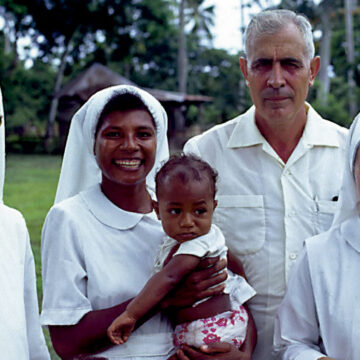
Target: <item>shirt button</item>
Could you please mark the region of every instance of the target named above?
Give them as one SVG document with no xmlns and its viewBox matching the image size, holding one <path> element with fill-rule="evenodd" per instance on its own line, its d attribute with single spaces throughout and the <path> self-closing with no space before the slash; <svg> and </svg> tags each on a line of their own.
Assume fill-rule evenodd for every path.
<svg viewBox="0 0 360 360">
<path fill-rule="evenodd" d="M 297 254 L 295 253 L 290 253 L 289 257 L 291 261 L 292 260 L 295 260 L 297 258 Z"/>
</svg>

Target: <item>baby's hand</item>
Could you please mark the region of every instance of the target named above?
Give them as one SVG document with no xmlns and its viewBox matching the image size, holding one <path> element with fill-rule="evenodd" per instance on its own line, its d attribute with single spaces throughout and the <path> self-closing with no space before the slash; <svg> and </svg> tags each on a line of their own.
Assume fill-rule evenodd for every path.
<svg viewBox="0 0 360 360">
<path fill-rule="evenodd" d="M 116 318 L 109 327 L 107 331 L 107 334 L 113 344 L 119 345 L 127 341 L 136 324 L 136 320 L 132 317 L 130 315 L 126 310 L 121 315 Z"/>
</svg>

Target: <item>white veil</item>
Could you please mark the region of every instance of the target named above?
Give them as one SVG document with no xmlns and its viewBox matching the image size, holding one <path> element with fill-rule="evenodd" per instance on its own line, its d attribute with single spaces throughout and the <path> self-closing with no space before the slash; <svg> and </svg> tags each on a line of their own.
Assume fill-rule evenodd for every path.
<svg viewBox="0 0 360 360">
<path fill-rule="evenodd" d="M 338 210 L 335 214 L 332 227 L 336 227 L 345 221 L 351 218 L 359 218 L 359 195 L 356 186 L 354 175 L 354 163 L 357 150 L 360 143 L 360 113 L 354 120 L 350 128 L 347 140 L 346 149 L 346 157 L 342 184 L 339 196 L 339 205 Z"/>
<path fill-rule="evenodd" d="M 0 203 L 3 203 L 3 190 L 5 174 L 5 125 L 4 114 L 2 97 L 1 88 L 0 91 Z"/>
<path fill-rule="evenodd" d="M 157 146 L 155 163 L 153 168 L 147 178 L 147 185 L 154 190 L 154 176 L 160 164 L 168 158 L 167 125 L 167 116 L 165 111 L 161 104 L 150 94 L 136 87 L 128 85 L 119 85 L 110 87 L 102 90 L 93 95 L 76 113 L 72 119 L 64 154 L 63 162 L 56 194 L 55 203 L 70 197 L 91 186 L 101 181 L 101 172 L 96 162 L 93 150 L 95 137 L 95 132 L 99 117 L 105 105 L 115 96 L 121 94 L 131 94 L 137 96 L 146 106 L 153 117 L 156 125 Z"/>
</svg>

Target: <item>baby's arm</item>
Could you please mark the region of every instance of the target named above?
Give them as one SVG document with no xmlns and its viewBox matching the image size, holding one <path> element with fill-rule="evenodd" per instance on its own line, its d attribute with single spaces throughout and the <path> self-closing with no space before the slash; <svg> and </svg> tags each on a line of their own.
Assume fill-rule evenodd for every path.
<svg viewBox="0 0 360 360">
<path fill-rule="evenodd" d="M 191 272 L 198 264 L 201 258 L 191 255 L 180 254 L 175 256 L 166 264 L 162 270 L 151 277 L 140 292 L 128 305 L 125 311 L 120 316 L 115 319 L 108 329 L 108 335 L 112 342 L 116 344 L 122 344 L 127 340 L 137 321 L 154 307 L 182 280 L 184 276 Z"/>
</svg>

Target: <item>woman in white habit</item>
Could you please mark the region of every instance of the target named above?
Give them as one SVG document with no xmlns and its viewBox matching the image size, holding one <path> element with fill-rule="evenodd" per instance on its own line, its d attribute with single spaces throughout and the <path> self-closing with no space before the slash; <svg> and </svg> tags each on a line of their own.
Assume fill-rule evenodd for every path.
<svg viewBox="0 0 360 360">
<path fill-rule="evenodd" d="M 173 353 L 172 330 L 167 318 L 157 313 L 137 329 L 126 344 L 118 346 L 112 345 L 106 334 L 107 328 L 116 317 L 125 310 L 127 304 L 142 288 L 151 274 L 156 254 L 163 237 L 161 225 L 152 209 L 151 195 L 154 187 L 154 174 L 160 163 L 168 158 L 167 127 L 167 116 L 159 102 L 148 93 L 133 86 L 114 86 L 97 92 L 81 107 L 72 120 L 64 156 L 56 197 L 56 203 L 49 212 L 44 225 L 42 237 L 42 261 L 44 294 L 41 321 L 43 325 L 48 325 L 55 350 L 63 358 L 75 358 L 81 354 L 91 354 L 91 358 L 120 359 L 150 359 L 165 360 Z M 202 296 L 216 294 L 216 289 L 207 289 Z M 224 279 L 217 276 L 214 281 L 218 283 Z M 217 265 L 210 272 L 217 272 Z"/>
<path fill-rule="evenodd" d="M 7 360 L 45 360 L 50 359 L 39 320 L 39 312 L 36 288 L 36 279 L 34 261 L 28 233 L 24 219 L 18 211 L 3 205 L 3 190 L 5 170 L 5 126 L 1 90 L 0 92 L 0 287 L 1 291 L 0 302 L 0 357 Z"/>
<path fill-rule="evenodd" d="M 360 358 L 360 287 L 358 286 L 360 270 L 360 124 L 359 114 L 352 124 L 348 137 L 345 169 L 339 199 L 339 207 L 331 227 L 328 231 L 306 240 L 302 254 L 294 268 L 287 287 L 287 292 L 278 312 L 274 342 L 274 350 L 282 354 L 282 359 L 310 360 L 321 359 L 356 360 Z"/>
</svg>

